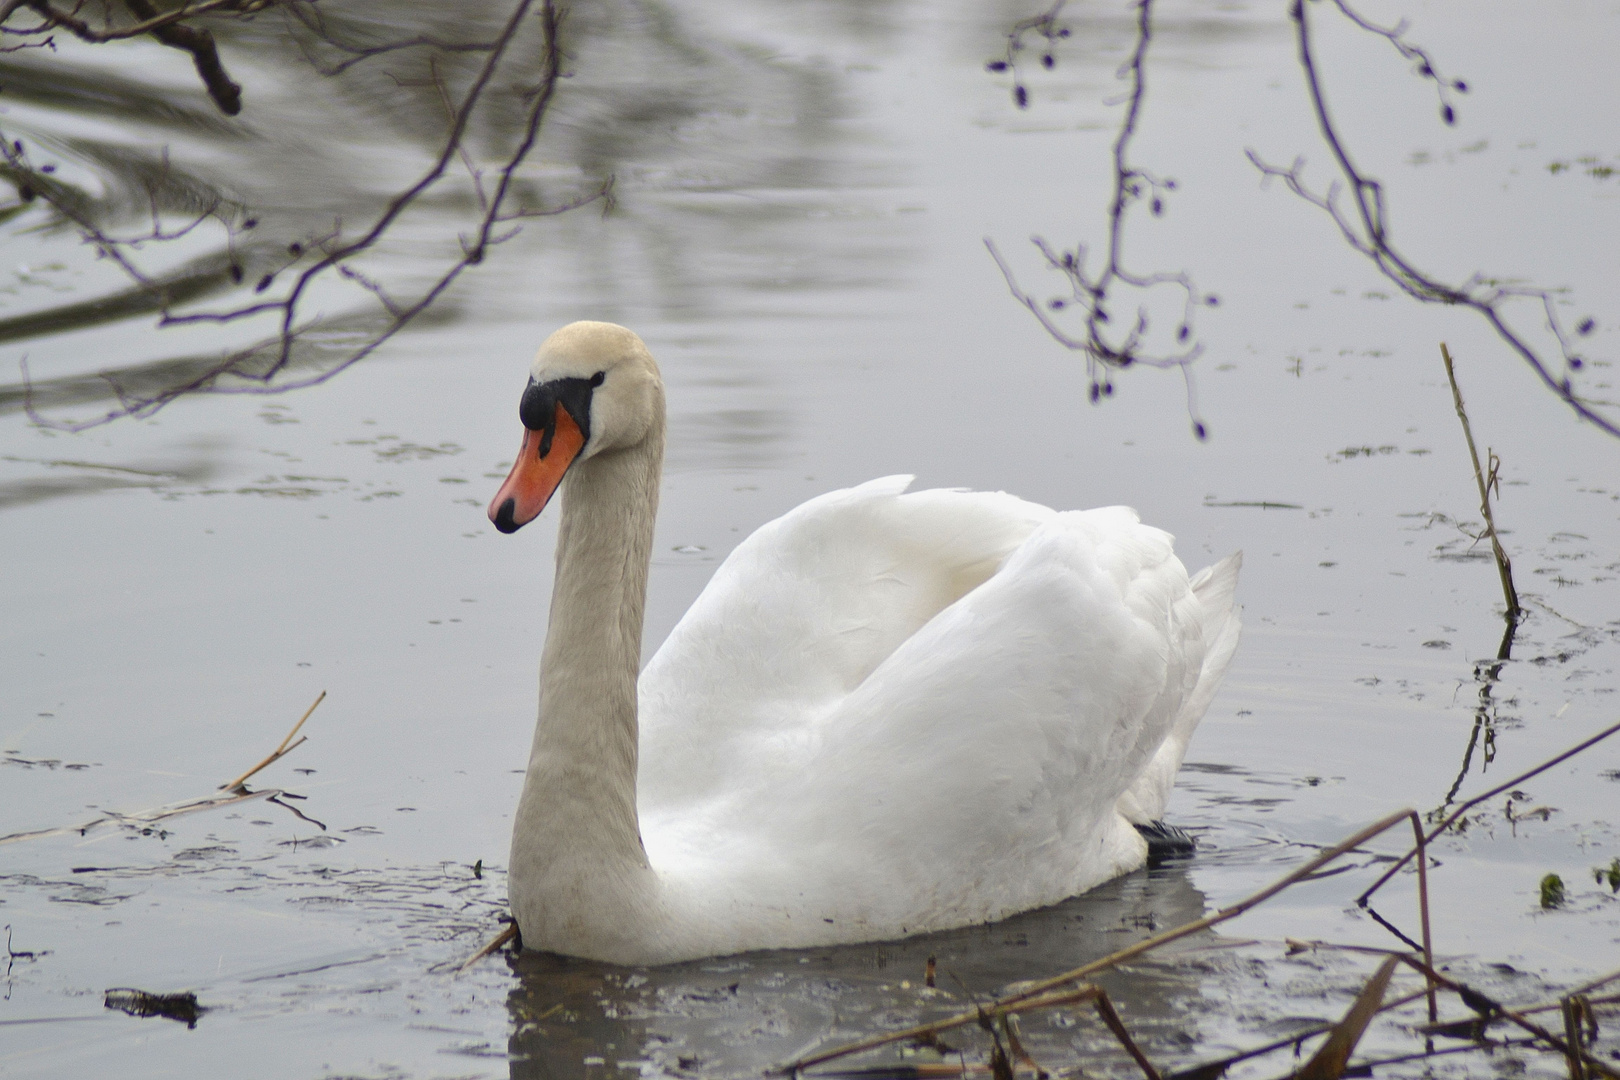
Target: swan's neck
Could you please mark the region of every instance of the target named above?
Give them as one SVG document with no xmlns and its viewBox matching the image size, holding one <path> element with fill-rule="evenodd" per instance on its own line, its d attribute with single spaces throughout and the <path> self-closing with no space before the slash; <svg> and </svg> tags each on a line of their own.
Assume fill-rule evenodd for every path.
<svg viewBox="0 0 1620 1080">
<path fill-rule="evenodd" d="M 646 586 L 661 470 L 662 425 L 637 447 L 605 453 L 576 463 L 564 484 L 550 622 L 541 665 L 540 710 L 514 829 L 510 887 L 513 908 L 528 947 L 553 948 L 595 935 L 591 924 L 633 918 L 650 901 L 651 877 L 639 832 L 635 794 L 637 770 L 637 683 Z"/>
</svg>

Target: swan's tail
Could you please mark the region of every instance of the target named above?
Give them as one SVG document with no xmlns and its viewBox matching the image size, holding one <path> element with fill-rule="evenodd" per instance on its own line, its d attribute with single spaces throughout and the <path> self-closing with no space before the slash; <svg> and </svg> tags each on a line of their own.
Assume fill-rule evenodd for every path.
<svg viewBox="0 0 1620 1080">
<path fill-rule="evenodd" d="M 1198 603 L 1198 618 L 1205 646 L 1204 659 L 1196 685 L 1178 713 L 1170 733 L 1144 771 L 1117 801 L 1118 810 L 1130 823 L 1148 826 L 1161 820 L 1177 773 L 1197 725 L 1210 704 L 1235 651 L 1241 632 L 1241 621 L 1233 597 L 1242 560 L 1240 551 L 1197 573 L 1189 583 Z"/>
</svg>

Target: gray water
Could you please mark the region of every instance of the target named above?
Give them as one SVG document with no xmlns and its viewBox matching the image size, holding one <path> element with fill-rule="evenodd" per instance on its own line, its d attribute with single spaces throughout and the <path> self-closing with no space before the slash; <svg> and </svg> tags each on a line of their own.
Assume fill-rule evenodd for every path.
<svg viewBox="0 0 1620 1080">
<path fill-rule="evenodd" d="M 322 689 L 305 745 L 255 779 L 306 797 L 290 811 L 258 801 L 136 829 L 112 827 L 0 846 L 0 918 L 11 934 L 0 1006 L 0 1071 L 7 1075 L 488 1076 L 749 1075 L 809 1048 L 944 1014 L 1017 980 L 1051 974 L 1230 903 L 1379 815 L 1482 791 L 1614 722 L 1620 632 L 1620 446 L 1572 417 L 1473 315 L 1413 304 L 1347 247 L 1322 213 L 1258 178 L 1244 148 L 1328 180 L 1281 3 L 1177 4 L 1162 9 L 1136 161 L 1179 182 L 1163 217 L 1132 216 L 1126 250 L 1137 269 L 1189 270 L 1221 305 L 1200 310 L 1194 383 L 1209 441 L 1195 441 L 1179 375 L 1133 369 L 1092 407 L 1083 366 L 1012 300 L 982 241 L 992 237 L 1038 296 L 1057 286 L 1025 238 L 1101 242 L 1131 12 L 1114 3 L 1070 4 L 1054 70 L 1026 69 L 1032 108 L 1014 109 L 1007 78 L 984 71 L 1025 4 L 580 3 L 569 18 L 571 64 L 528 176 L 556 202 L 614 176 L 619 206 L 536 220 L 466 275 L 427 320 L 329 383 L 281 396 L 208 395 L 76 434 L 34 426 L 20 408 L 24 356 L 48 418 L 91 418 L 113 405 L 99 371 L 139 385 L 261 336 L 264 326 L 154 328 L 152 316 L 61 312 L 129 285 L 37 204 L 0 225 L 0 463 L 5 643 L 0 659 L 0 834 L 50 828 L 207 794 L 266 755 Z M 1003 489 L 1059 508 L 1126 503 L 1171 532 L 1190 567 L 1242 548 L 1245 640 L 1183 768 L 1169 816 L 1199 836 L 1197 855 L 1008 923 L 912 941 L 628 971 L 534 955 L 444 974 L 492 933 L 534 700 L 555 523 L 497 536 L 482 511 L 517 447 L 516 399 L 538 340 L 577 317 L 625 322 L 648 340 L 668 380 L 672 430 L 645 631 L 649 655 L 738 539 L 808 496 L 892 472 L 916 473 L 918 485 Z M 1369 17 L 1396 19 L 1471 87 L 1452 129 L 1388 45 L 1319 18 L 1335 108 L 1364 168 L 1387 183 L 1396 238 L 1420 266 L 1457 281 L 1476 271 L 1554 289 L 1568 324 L 1593 316 L 1587 390 L 1612 400 L 1620 240 L 1616 91 L 1620 19 L 1604 5 L 1369 4 Z M 313 77 L 272 16 L 220 32 L 248 105 L 235 121 L 214 112 L 182 55 L 145 43 L 3 57 L 0 128 L 69 181 L 129 206 L 126 235 L 145 229 L 140 167 L 167 146 L 173 178 L 224 189 L 260 217 L 246 284 L 279 246 L 343 219 L 365 221 L 436 146 L 430 92 L 394 80 L 411 62 L 378 57 L 331 81 Z M 1601 745 L 1500 800 L 1441 845 L 1432 879 L 1436 948 L 1457 969 L 1521 1004 L 1620 965 L 1620 903 L 1590 872 L 1619 855 L 1620 746 Z M 1356 871 L 1304 885 L 1177 951 L 1111 975 L 1104 985 L 1162 1066 L 1203 1061 L 1343 1012 L 1364 961 L 1282 953 L 1284 936 L 1395 945 L 1352 901 L 1377 870 L 1366 858 Z M 1477 438 L 1502 457 L 1499 522 L 1529 609 L 1477 730 L 1480 661 L 1495 657 L 1504 627 L 1495 569 L 1465 532 L 1479 501 L 1437 350 L 1442 339 L 1455 355 Z M 411 218 L 371 265 L 401 281 L 423 280 L 452 250 L 469 195 L 465 182 Z M 1126 1075 L 1132 1067 L 1092 1018 L 1057 1012 L 1025 1023 L 1042 1064 Z M 220 231 L 201 230 L 147 255 L 232 303 Z M 103 1009 L 103 990 L 194 991 L 207 1009 L 195 1027 Z M 436 6 L 390 6 L 400 38 L 447 19 Z M 1403 875 L 1379 909 L 1411 932 L 1413 882 Z M 1570 886 L 1563 910 L 1541 910 L 1536 884 L 1554 871 Z M 1508 1055 L 1472 1067 L 1559 1073 L 1563 1063 Z M 341 317 L 363 297 L 332 286 L 318 305 Z M 453 32 L 473 32 L 501 15 L 471 4 Z M 478 136 L 492 160 L 511 116 Z M 933 992 L 919 984 L 930 953 L 942 972 Z M 1537 309 L 1515 321 L 1545 345 Z"/>
</svg>

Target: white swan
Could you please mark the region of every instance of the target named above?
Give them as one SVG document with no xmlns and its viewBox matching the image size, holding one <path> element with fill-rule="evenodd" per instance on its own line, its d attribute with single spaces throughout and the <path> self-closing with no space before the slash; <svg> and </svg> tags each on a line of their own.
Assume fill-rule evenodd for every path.
<svg viewBox="0 0 1620 1080">
<path fill-rule="evenodd" d="M 526 429 L 521 455 L 489 508 L 503 533 L 532 520 L 561 485 L 562 507 L 549 631 L 542 656 L 540 712 L 514 827 L 508 890 L 524 946 L 621 964 L 654 964 L 748 950 L 878 940 L 986 921 L 1059 901 L 1143 865 L 1147 846 L 1132 824 L 1158 820 L 1190 737 L 1231 657 L 1240 630 L 1232 599 L 1240 558 L 1234 555 L 1189 580 L 1166 535 L 1122 507 L 1060 513 L 1004 494 L 905 490 L 910 478 L 894 476 L 816 498 L 761 528 L 733 551 L 638 679 L 643 607 L 664 445 L 664 390 L 653 358 L 636 334 L 613 324 L 580 321 L 555 332 L 540 349 L 519 412 Z"/>
</svg>

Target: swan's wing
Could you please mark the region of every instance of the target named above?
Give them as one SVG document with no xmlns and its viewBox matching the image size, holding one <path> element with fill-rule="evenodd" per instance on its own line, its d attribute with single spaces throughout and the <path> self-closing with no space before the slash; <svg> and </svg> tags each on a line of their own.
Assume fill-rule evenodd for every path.
<svg viewBox="0 0 1620 1080">
<path fill-rule="evenodd" d="M 638 795 L 644 815 L 675 808 L 729 787 L 776 781 L 773 770 L 802 768 L 802 749 L 815 721 L 834 709 L 898 647 L 936 614 L 987 579 L 1053 510 L 1005 494 L 938 490 L 904 493 L 911 477 L 895 476 L 817 497 L 762 527 L 734 550 L 643 672 L 640 681 L 641 751 Z"/>
<path fill-rule="evenodd" d="M 1161 820 L 1178 772 L 1195 729 L 1208 708 L 1234 654 L 1242 629 L 1234 597 L 1243 554 L 1238 552 L 1195 574 L 1190 584 L 1198 603 L 1198 618 L 1206 648 L 1196 687 L 1182 706 L 1170 732 L 1140 776 L 1119 799 L 1118 809 L 1130 822 L 1147 825 Z"/>
<path fill-rule="evenodd" d="M 1204 657 L 1198 605 L 1166 533 L 1139 524 L 1133 510 L 1116 508 L 1058 514 L 1034 532 L 993 577 L 946 609 L 894 650 L 858 687 L 822 711 L 792 750 L 793 770 L 766 786 L 735 781 L 690 819 L 664 821 L 648 852 L 675 876 L 741 872 L 744 893 L 793 895 L 810 909 L 865 920 L 874 933 L 900 933 L 988 918 L 1062 899 L 1140 864 L 1146 848 L 1113 807 L 1162 743 L 1195 687 Z"/>
</svg>

